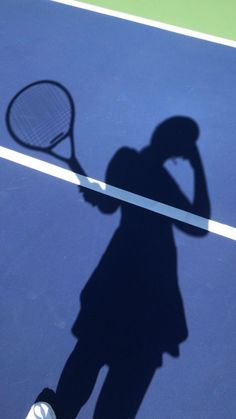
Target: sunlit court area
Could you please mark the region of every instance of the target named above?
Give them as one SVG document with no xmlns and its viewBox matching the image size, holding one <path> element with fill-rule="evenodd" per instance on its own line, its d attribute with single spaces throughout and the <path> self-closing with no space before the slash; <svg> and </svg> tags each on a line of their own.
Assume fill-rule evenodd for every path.
<svg viewBox="0 0 236 419">
<path fill-rule="evenodd" d="M 173 0 L 92 0 L 88 2 L 73 0 L 1 0 L 0 11 L 0 281 L 0 419 L 234 419 L 236 410 L 235 333 L 236 307 L 235 259 L 236 222 L 236 29 L 235 25 L 236 7 L 231 0 L 225 2 Z"/>
</svg>

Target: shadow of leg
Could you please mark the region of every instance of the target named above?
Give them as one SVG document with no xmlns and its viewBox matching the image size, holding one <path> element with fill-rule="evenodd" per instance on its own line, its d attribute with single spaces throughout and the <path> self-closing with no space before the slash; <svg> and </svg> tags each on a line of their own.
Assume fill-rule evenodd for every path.
<svg viewBox="0 0 236 419">
<path fill-rule="evenodd" d="M 156 365 L 146 362 L 142 359 L 136 359 L 129 360 L 129 362 L 118 362 L 110 366 L 110 369 L 100 394 L 95 410 L 94 419 L 134 419 L 137 413 L 146 392 L 156 370 Z"/>
<path fill-rule="evenodd" d="M 84 346 L 78 343 L 71 354 L 62 372 L 58 385 L 56 393 L 56 414 L 58 419 L 75 419 L 80 410 L 90 396 L 94 387 L 99 371 L 102 366 L 94 349 L 91 345 Z"/>
</svg>

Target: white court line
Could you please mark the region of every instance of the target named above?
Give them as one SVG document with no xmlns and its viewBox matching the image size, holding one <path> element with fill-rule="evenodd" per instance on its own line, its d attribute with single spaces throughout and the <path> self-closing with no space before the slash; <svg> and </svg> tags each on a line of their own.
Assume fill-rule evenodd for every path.
<svg viewBox="0 0 236 419">
<path fill-rule="evenodd" d="M 50 1 L 71 6 L 82 9 L 94 12 L 105 15 L 110 16 L 137 23 L 164 30 L 191 37 L 207 41 L 214 43 L 236 48 L 236 41 L 196 31 L 180 27 L 150 19 L 137 16 L 130 14 L 109 9 L 89 4 L 74 0 L 50 0 Z"/>
<path fill-rule="evenodd" d="M 225 237 L 236 241 L 236 228 L 214 221 L 205 218 L 171 206 L 162 203 L 110 185 L 92 178 L 89 178 L 58 166 L 29 156 L 4 147 L 0 146 L 0 157 L 23 166 L 60 179 L 69 182 L 73 184 L 82 186 L 103 194 L 154 212 L 171 218 Z"/>
</svg>

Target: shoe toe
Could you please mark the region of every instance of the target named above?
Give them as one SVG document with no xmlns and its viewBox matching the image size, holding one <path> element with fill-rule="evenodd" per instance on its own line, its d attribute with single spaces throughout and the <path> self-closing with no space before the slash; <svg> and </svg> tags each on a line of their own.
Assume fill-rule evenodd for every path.
<svg viewBox="0 0 236 419">
<path fill-rule="evenodd" d="M 56 419 L 55 413 L 49 404 L 45 402 L 37 402 L 39 403 L 35 403 L 31 408 L 26 418 L 27 419 Z"/>
</svg>

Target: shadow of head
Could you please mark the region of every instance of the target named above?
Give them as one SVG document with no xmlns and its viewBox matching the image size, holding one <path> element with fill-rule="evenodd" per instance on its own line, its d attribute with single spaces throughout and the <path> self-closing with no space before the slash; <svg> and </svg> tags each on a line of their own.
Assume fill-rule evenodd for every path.
<svg viewBox="0 0 236 419">
<path fill-rule="evenodd" d="M 197 123 L 192 119 L 188 117 L 182 116 L 175 116 L 165 120 L 160 124 L 156 128 L 153 133 L 151 139 L 151 146 L 156 155 L 157 152 L 159 156 L 165 159 L 178 157 L 187 158 L 191 153 L 193 148 L 196 144 L 200 132 Z"/>
</svg>

